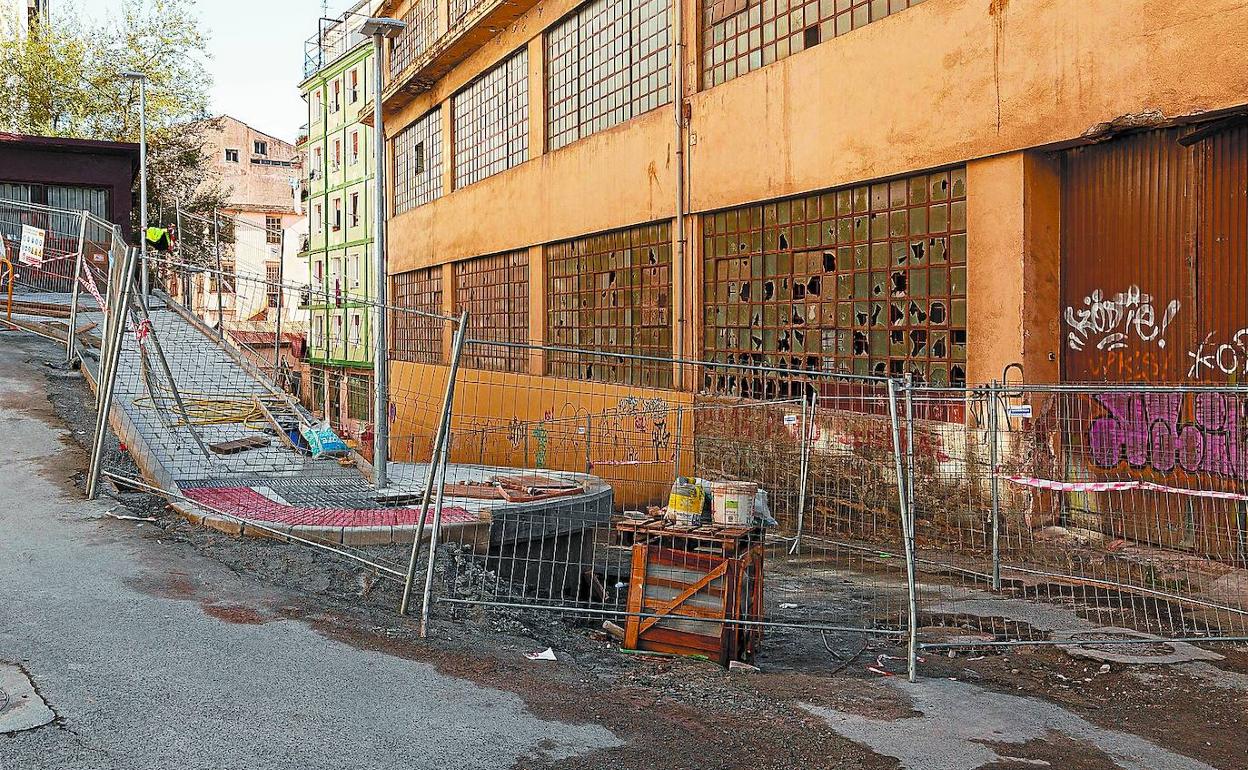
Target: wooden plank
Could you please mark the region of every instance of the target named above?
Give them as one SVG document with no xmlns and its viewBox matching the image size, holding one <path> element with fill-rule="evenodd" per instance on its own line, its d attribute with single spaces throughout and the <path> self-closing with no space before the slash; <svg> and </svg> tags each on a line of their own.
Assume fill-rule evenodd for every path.
<svg viewBox="0 0 1248 770">
<path fill-rule="evenodd" d="M 716 578 L 723 576 L 728 568 L 729 562 L 725 562 L 705 575 L 699 580 L 689 586 L 669 602 L 664 602 L 655 608 L 655 613 L 661 615 L 666 614 L 683 603 L 700 589 Z M 643 633 L 657 622 L 659 618 L 647 618 L 642 623 L 639 631 Z"/>
<path fill-rule="evenodd" d="M 648 547 L 643 544 L 635 544 L 632 549 L 632 559 L 627 610 L 630 614 L 626 623 L 626 633 L 625 642 L 626 646 L 636 649 L 639 635 L 640 618 L 638 614 L 642 612 L 644 597 Z"/>
<path fill-rule="evenodd" d="M 286 432 L 286 430 L 278 421 L 266 403 L 261 398 L 253 395 L 253 402 L 259 410 L 272 425 L 283 444 L 289 448 L 296 448 Z M 299 423 L 297 416 L 294 422 Z"/>
<path fill-rule="evenodd" d="M 209 448 L 214 452 L 221 455 L 230 455 L 253 449 L 270 445 L 270 439 L 263 436 L 251 436 L 238 439 L 210 444 Z"/>
</svg>

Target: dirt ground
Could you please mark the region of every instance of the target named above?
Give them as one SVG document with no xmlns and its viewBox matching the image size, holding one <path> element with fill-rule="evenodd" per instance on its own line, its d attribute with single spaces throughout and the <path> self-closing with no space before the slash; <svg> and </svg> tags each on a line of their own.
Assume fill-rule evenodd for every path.
<svg viewBox="0 0 1248 770">
<path fill-rule="evenodd" d="M 137 587 L 146 592 L 199 604 L 205 613 L 229 623 L 256 624 L 297 619 L 326 637 L 355 646 L 432 664 L 447 674 L 516 693 L 536 715 L 573 723 L 592 722 L 606 726 L 626 741 L 623 747 L 554 763 L 532 762 L 525 767 L 643 768 L 666 767 L 838 768 L 957 767 L 957 758 L 924 763 L 869 740 L 853 740 L 830 714 L 904 722 L 919 715 L 919 696 L 899 684 L 900 677 L 870 672 L 879 655 L 904 655 L 893 641 L 843 635 L 832 638 L 829 652 L 819 634 L 789 628 L 768 632 L 757 672 L 729 671 L 707 662 L 623 654 L 595 620 L 473 606 L 439 609 L 429 638 L 418 639 L 413 620 L 396 615 L 400 586 L 355 565 L 307 548 L 267 540 L 239 539 L 188 524 L 152 497 L 127 495 L 115 512 L 156 519 L 127 523 L 144 548 L 193 552 L 276 589 L 287 599 L 264 606 L 240 605 L 186 575 L 162 575 Z M 1077 659 L 1057 649 L 1033 646 L 970 654 L 928 656 L 920 669 L 925 681 L 957 683 L 985 696 L 1020 696 L 1104 730 L 1127 733 L 1213 768 L 1248 769 L 1248 648 L 1219 647 L 1223 661 L 1165 667 L 1112 665 Z M 1016 736 L 997 745 L 991 735 L 960 736 L 995 758 L 983 766 L 1005 769 L 1143 767 L 1058 730 L 1042 730 L 1033 736 Z M 80 443 L 88 442 L 93 412 L 89 390 L 76 373 L 45 368 L 49 401 Z M 550 647 L 557 651 L 557 663 L 530 662 L 522 654 Z M 60 463 L 62 482 L 82 486 L 84 472 Z M 903 661 L 885 659 L 884 665 L 900 673 Z M 86 468 L 80 448 L 66 447 L 76 454 L 78 468 Z M 394 549 L 387 557 L 403 562 L 405 549 Z"/>
</svg>

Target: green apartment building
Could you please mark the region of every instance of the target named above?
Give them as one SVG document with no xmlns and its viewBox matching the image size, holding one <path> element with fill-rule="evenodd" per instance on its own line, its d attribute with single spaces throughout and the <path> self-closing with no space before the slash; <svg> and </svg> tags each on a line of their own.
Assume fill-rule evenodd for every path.
<svg viewBox="0 0 1248 770">
<path fill-rule="evenodd" d="M 372 219 L 374 167 L 370 128 L 360 122 L 373 85 L 374 61 L 371 39 L 359 33 L 359 25 L 367 15 L 367 0 L 353 7 L 337 19 L 320 18 L 318 34 L 308 40 L 305 50 L 305 80 L 300 86 L 308 108 L 307 136 L 300 145 L 306 157 L 309 231 L 305 252 L 309 270 L 309 386 L 306 395 L 316 413 L 324 415 L 347 439 L 359 439 L 371 422 L 373 347 L 368 300 L 374 295 L 375 283 L 372 267 L 373 224 Z M 366 440 L 359 447 L 367 453 Z"/>
</svg>

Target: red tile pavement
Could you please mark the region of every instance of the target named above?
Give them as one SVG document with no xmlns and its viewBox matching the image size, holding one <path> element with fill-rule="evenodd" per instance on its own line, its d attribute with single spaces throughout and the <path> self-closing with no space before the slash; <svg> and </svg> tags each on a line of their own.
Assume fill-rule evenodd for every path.
<svg viewBox="0 0 1248 770">
<path fill-rule="evenodd" d="M 301 507 L 275 502 L 249 487 L 221 487 L 217 488 L 191 488 L 181 490 L 185 496 L 206 506 L 246 520 L 293 525 L 336 527 L 415 526 L 420 516 L 419 507 L 366 509 Z M 444 506 L 442 516 L 443 523 L 458 523 L 476 520 L 476 516 L 463 508 Z M 433 515 L 432 506 L 424 520 L 427 525 L 431 520 Z"/>
</svg>

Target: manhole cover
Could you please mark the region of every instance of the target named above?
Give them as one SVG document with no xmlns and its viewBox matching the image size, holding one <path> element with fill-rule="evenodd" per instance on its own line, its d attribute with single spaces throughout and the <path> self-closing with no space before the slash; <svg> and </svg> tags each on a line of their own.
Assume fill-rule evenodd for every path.
<svg viewBox="0 0 1248 770">
<path fill-rule="evenodd" d="M 50 723 L 56 716 L 35 690 L 32 683 L 22 670 L 15 666 L 0 664 L 0 734 L 29 730 Z"/>
</svg>

